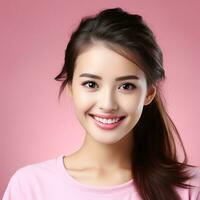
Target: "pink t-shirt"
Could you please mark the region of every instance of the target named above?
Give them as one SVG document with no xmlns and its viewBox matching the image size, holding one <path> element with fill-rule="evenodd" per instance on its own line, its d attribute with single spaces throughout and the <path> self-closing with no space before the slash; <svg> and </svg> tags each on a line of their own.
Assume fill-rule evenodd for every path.
<svg viewBox="0 0 200 200">
<path fill-rule="evenodd" d="M 57 158 L 30 165 L 25 166 L 16 171 L 9 181 L 8 185 L 3 197 L 3 200 L 68 200 L 66 199 L 75 200 L 141 200 L 141 198 L 139 197 L 135 188 L 133 179 L 125 183 L 117 185 L 104 187 L 100 186 L 95 186 L 83 184 L 79 182 L 75 179 L 69 175 L 64 165 L 63 159 L 64 155 L 62 155 Z M 181 196 L 183 200 L 200 200 L 200 168 L 195 168 L 190 172 L 195 173 L 195 177 L 191 181 L 192 184 L 196 185 L 196 187 L 192 189 L 178 189 L 178 191 Z"/>
</svg>

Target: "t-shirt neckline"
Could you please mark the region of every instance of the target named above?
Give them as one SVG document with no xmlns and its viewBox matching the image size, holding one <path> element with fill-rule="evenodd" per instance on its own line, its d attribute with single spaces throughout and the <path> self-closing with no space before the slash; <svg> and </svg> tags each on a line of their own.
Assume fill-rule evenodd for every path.
<svg viewBox="0 0 200 200">
<path fill-rule="evenodd" d="M 118 192 L 134 192 L 132 191 L 136 189 L 134 187 L 134 183 L 133 179 L 130 180 L 124 183 L 110 186 L 95 186 L 87 184 L 82 183 L 73 178 L 68 172 L 64 165 L 64 157 L 65 155 L 61 154 L 57 159 L 57 165 L 59 168 L 62 174 L 65 178 L 65 179 L 68 183 L 68 184 L 72 185 L 77 188 L 83 190 L 92 192 L 105 194 L 108 193 L 110 194 Z"/>
</svg>

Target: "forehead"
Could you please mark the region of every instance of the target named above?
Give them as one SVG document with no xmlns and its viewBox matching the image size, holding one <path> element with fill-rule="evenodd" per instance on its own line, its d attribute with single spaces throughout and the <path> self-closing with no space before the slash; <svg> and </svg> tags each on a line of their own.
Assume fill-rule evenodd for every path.
<svg viewBox="0 0 200 200">
<path fill-rule="evenodd" d="M 80 54 L 77 58 L 75 63 L 75 67 L 74 76 L 76 76 L 83 72 L 97 74 L 104 77 L 109 77 L 113 76 L 113 77 L 132 74 L 134 75 L 138 75 L 140 77 L 144 77 L 144 73 L 143 72 L 139 67 L 136 60 L 135 63 L 124 56 L 113 50 L 109 48 L 102 42 L 98 42 L 88 48 Z"/>
</svg>

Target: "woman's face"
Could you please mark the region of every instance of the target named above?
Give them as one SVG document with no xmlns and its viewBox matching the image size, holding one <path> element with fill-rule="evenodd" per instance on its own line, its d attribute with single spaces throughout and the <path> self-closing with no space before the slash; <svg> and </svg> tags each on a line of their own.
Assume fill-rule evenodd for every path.
<svg viewBox="0 0 200 200">
<path fill-rule="evenodd" d="M 82 53 L 77 57 L 72 84 L 68 85 L 69 93 L 73 100 L 76 115 L 79 121 L 86 132 L 88 134 L 97 142 L 110 144 L 118 142 L 128 134 L 132 134 L 131 131 L 138 121 L 141 115 L 143 108 L 143 106 L 149 104 L 155 95 L 155 87 L 147 88 L 146 76 L 141 69 L 134 63 L 114 51 L 111 50 L 102 43 L 99 42 Z M 102 115 L 97 118 L 98 115 Z"/>
</svg>

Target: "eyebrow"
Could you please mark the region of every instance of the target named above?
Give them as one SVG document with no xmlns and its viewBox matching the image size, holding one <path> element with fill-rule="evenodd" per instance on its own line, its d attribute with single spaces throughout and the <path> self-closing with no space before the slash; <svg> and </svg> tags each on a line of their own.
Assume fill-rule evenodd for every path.
<svg viewBox="0 0 200 200">
<path fill-rule="evenodd" d="M 118 77 L 114 80 L 119 81 L 131 79 L 138 79 L 140 78 L 134 75 L 127 75 L 125 76 Z M 84 73 L 79 76 L 81 77 L 86 77 L 96 79 L 102 80 L 103 79 L 99 76 L 92 74 L 88 73 Z"/>
</svg>

